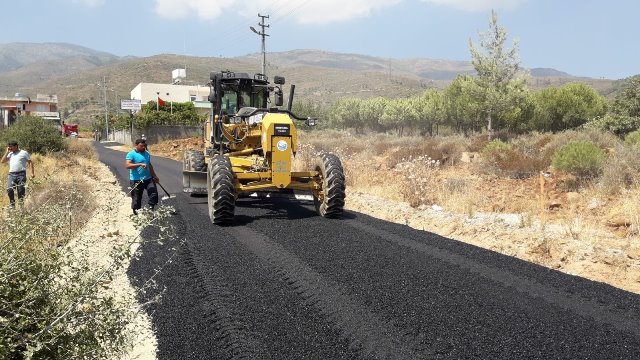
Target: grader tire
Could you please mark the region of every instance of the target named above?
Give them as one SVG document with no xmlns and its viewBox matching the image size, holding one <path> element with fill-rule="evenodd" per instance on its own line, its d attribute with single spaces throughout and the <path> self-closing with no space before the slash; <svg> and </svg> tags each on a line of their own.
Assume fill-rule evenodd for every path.
<svg viewBox="0 0 640 360">
<path fill-rule="evenodd" d="M 206 171 L 207 167 L 205 160 L 204 153 L 201 151 L 191 149 L 184 152 L 183 157 L 183 171 Z M 190 185 L 190 175 L 183 173 L 183 187 L 188 188 Z M 197 196 L 192 191 L 189 196 Z"/>
<path fill-rule="evenodd" d="M 229 158 L 219 154 L 215 154 L 211 159 L 210 169 L 207 173 L 208 195 L 208 207 L 210 219 L 212 223 L 220 225 L 230 224 L 234 218 L 235 199 L 234 176 L 232 170 L 232 166 Z"/>
<path fill-rule="evenodd" d="M 190 154 L 190 166 L 192 171 L 205 171 L 207 167 L 207 165 L 205 161 L 205 157 L 203 151 L 193 150 L 191 150 L 189 156 Z"/>
<path fill-rule="evenodd" d="M 315 170 L 320 172 L 322 180 L 322 190 L 320 196 L 314 196 L 314 202 L 316 210 L 320 216 L 327 218 L 337 218 L 342 215 L 345 202 L 345 182 L 344 171 L 338 156 L 331 154 L 322 154 L 316 159 Z"/>
</svg>

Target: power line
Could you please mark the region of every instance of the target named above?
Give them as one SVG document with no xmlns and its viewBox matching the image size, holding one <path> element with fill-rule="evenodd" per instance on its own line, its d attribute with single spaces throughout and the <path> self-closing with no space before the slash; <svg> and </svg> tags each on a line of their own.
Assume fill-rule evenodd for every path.
<svg viewBox="0 0 640 360">
<path fill-rule="evenodd" d="M 276 23 L 281 21 L 286 18 L 290 17 L 294 14 L 296 13 L 302 8 L 308 4 L 311 0 L 304 0 L 298 5 L 291 8 L 285 15 L 281 17 L 275 18 L 273 22 L 271 23 Z"/>
<path fill-rule="evenodd" d="M 266 12 L 266 8 L 271 9 L 270 16 L 274 18 L 278 17 L 280 18 L 272 23 L 274 23 L 288 17 L 287 16 L 296 12 L 302 7 L 311 1 L 309 0 L 305 0 L 299 4 L 291 6 L 291 3 L 283 0 L 277 0 L 269 6 L 266 6 L 261 13 Z M 234 44 L 248 39 L 250 35 L 245 31 L 241 31 L 251 24 L 251 22 L 242 22 L 222 33 L 219 40 L 230 44 Z"/>
</svg>

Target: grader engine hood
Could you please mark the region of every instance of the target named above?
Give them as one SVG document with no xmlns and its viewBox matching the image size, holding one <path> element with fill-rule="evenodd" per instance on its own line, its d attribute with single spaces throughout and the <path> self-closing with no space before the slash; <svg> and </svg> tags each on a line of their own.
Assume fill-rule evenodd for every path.
<svg viewBox="0 0 640 360">
<path fill-rule="evenodd" d="M 296 129 L 291 119 L 288 114 L 273 113 L 269 113 L 264 116 L 262 122 L 263 130 L 261 144 L 266 157 L 271 159 L 272 183 L 280 188 L 286 188 L 291 182 L 292 159 L 296 151 L 297 140 L 296 142 Z"/>
</svg>

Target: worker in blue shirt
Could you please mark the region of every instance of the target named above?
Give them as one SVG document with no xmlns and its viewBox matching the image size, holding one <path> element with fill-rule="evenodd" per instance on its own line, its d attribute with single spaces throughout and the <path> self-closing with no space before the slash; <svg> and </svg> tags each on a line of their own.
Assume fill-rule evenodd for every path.
<svg viewBox="0 0 640 360">
<path fill-rule="evenodd" d="M 154 170 L 150 160 L 150 155 L 146 148 L 146 139 L 137 139 L 133 150 L 127 153 L 125 160 L 125 168 L 129 169 L 132 203 L 132 210 L 135 215 L 141 207 L 143 192 L 147 190 L 148 203 L 152 210 L 158 202 L 158 194 L 156 184 L 159 180 Z"/>
</svg>

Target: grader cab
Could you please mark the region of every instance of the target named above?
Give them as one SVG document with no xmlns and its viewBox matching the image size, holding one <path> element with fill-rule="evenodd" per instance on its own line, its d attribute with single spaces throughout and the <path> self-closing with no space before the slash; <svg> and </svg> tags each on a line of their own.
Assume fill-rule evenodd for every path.
<svg viewBox="0 0 640 360">
<path fill-rule="evenodd" d="M 210 117 L 204 125 L 205 150 L 189 150 L 184 153 L 183 172 L 183 188 L 186 193 L 207 195 L 210 220 L 216 224 L 229 224 L 233 221 L 236 199 L 241 194 L 272 192 L 307 192 L 312 194 L 317 213 L 326 218 L 338 217 L 342 214 L 345 200 L 345 181 L 344 172 L 339 158 L 333 154 L 322 154 L 316 159 L 314 167 L 305 171 L 292 171 L 292 163 L 298 146 L 294 119 L 304 121 L 312 127 L 317 119 L 300 117 L 292 113 L 291 108 L 295 86 L 291 86 L 287 110 L 279 108 L 283 105 L 283 93 L 281 87 L 285 82 L 284 77 L 274 76 L 274 85 L 270 84 L 264 75 L 223 71 L 211 74 L 209 101 L 212 105 Z M 275 107 L 268 107 L 272 93 Z"/>
</svg>

